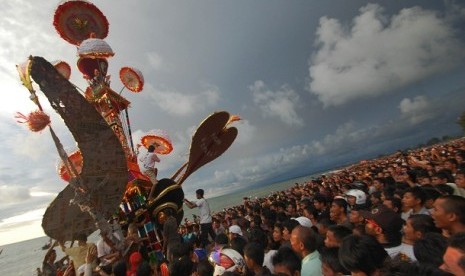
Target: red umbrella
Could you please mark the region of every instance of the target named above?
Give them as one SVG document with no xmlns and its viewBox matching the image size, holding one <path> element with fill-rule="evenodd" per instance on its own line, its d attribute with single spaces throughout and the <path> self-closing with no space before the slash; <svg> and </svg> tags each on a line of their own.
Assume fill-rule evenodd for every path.
<svg viewBox="0 0 465 276">
<path fill-rule="evenodd" d="M 83 158 L 81 152 L 78 150 L 73 153 L 68 157 L 70 161 L 74 166 L 75 167 L 78 174 L 80 174 L 82 170 L 83 162 Z M 58 173 L 59 175 L 63 180 L 68 182 L 71 178 L 71 177 L 63 162 L 61 162 L 58 168 Z"/>
<path fill-rule="evenodd" d="M 94 34 L 96 38 L 104 39 L 108 35 L 109 27 L 108 21 L 104 14 L 93 4 L 87 1 L 75 0 L 70 0 L 60 4 L 55 11 L 53 24 L 59 35 L 65 40 L 74 45 L 79 45 L 84 40 L 89 38 L 92 33 Z"/>
<path fill-rule="evenodd" d="M 129 67 L 124 67 L 120 69 L 120 78 L 125 87 L 131 91 L 136 93 L 140 92 L 143 88 L 144 83 L 144 79 L 142 73 L 137 69 Z"/>
<path fill-rule="evenodd" d="M 51 62 L 60 74 L 64 77 L 69 80 L 71 73 L 71 68 L 69 64 L 65 62 L 60 60 L 56 60 L 56 61 Z"/>
<path fill-rule="evenodd" d="M 151 145 L 156 144 L 157 146 L 155 150 L 155 153 L 161 154 L 166 155 L 164 154 L 169 154 L 173 149 L 172 143 L 166 131 L 160 130 L 155 130 L 154 132 L 147 134 L 141 138 L 141 144 L 146 148 L 147 148 Z"/>
</svg>

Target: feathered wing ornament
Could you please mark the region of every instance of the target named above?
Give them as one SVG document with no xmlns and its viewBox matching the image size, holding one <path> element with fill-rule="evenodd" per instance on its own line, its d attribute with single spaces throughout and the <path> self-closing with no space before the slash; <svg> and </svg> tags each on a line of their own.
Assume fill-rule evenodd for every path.
<svg viewBox="0 0 465 276">
<path fill-rule="evenodd" d="M 126 157 L 119 140 L 106 122 L 91 104 L 77 91 L 75 87 L 58 72 L 51 64 L 41 57 L 32 57 L 31 76 L 40 87 L 52 106 L 62 118 L 75 139 L 83 158 L 83 165 L 81 173 L 76 177 L 70 178 L 70 183 L 57 197 L 46 210 L 42 223 L 45 233 L 52 238 L 64 241 L 74 240 L 76 235 L 80 233 L 88 233 L 99 228 L 104 233 L 109 231 L 107 221 L 113 213 L 118 210 L 128 180 Z"/>
</svg>

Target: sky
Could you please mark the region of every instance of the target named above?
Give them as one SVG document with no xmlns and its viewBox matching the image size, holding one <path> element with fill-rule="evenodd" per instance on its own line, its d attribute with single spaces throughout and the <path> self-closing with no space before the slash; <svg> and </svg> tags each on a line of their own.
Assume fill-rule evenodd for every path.
<svg viewBox="0 0 465 276">
<path fill-rule="evenodd" d="M 369 2 L 356 0 L 298 1 L 261 0 L 212 1 L 95 0 L 94 4 L 104 13 L 110 24 L 109 35 L 105 40 L 116 54 L 109 60 L 112 89 L 119 91 L 123 86 L 118 77 L 120 68 L 127 66 L 139 69 L 145 75 L 144 91 L 136 94 L 124 89 L 122 95 L 130 101 L 129 117 L 135 144 L 145 134 L 158 128 L 169 134 L 174 147 L 173 152 L 160 158 L 159 177 L 170 177 L 187 159 L 191 136 L 202 120 L 215 111 L 224 110 L 240 116 L 242 120 L 233 124 L 239 129 L 239 136 L 228 151 L 190 176 L 183 185 L 187 198 L 194 198 L 195 189 L 204 188 L 207 198 L 258 185 L 269 184 L 325 170 L 424 143 L 431 138 L 464 134 L 456 121 L 465 108 L 465 4 L 461 1 L 414 0 Z M 14 118 L 16 112 L 28 113 L 37 109 L 29 99 L 29 93 L 21 84 L 15 66 L 25 61 L 29 55 L 41 56 L 50 61 L 63 60 L 72 66 L 71 82 L 82 89 L 87 86 L 76 66 L 76 48 L 58 35 L 52 23 L 58 1 L 17 0 L 4 2 L 0 14 L 0 86 L 3 94 L 0 104 L 0 245 L 43 236 L 41 220 L 46 207 L 67 184 L 56 174 L 59 158 L 49 132 L 33 133 Z M 77 149 L 77 145 L 61 119 L 47 103 L 46 98 L 38 91 L 41 102 L 66 150 L 70 153 Z"/>
</svg>

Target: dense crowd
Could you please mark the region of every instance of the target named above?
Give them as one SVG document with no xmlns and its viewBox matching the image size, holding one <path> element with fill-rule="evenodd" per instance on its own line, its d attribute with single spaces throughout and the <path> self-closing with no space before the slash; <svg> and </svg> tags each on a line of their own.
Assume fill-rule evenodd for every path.
<svg viewBox="0 0 465 276">
<path fill-rule="evenodd" d="M 290 275 L 465 275 L 465 139 L 458 139 L 441 144 L 413 150 L 397 152 L 389 156 L 364 161 L 327 175 L 323 175 L 305 183 L 296 183 L 293 187 L 262 198 L 244 198 L 243 204 L 212 214 L 210 220 L 205 220 L 203 191 L 196 197 L 203 203 L 184 201 L 188 208 L 199 207 L 201 215 L 192 221 L 185 219 L 180 226 L 169 211 L 162 236 L 163 241 L 161 261 L 152 262 L 137 248 L 123 259 L 109 247 L 105 248 L 105 238 L 98 242 L 97 246 L 87 243 L 84 236 L 78 243 L 83 246 L 63 248 L 74 263 L 74 271 L 69 268 L 65 275 L 79 274 L 84 275 L 213 275 Z M 50 249 L 44 260 L 43 275 L 56 275 L 54 250 Z M 141 242 L 136 229 L 130 227 L 123 238 L 135 244 Z"/>
</svg>

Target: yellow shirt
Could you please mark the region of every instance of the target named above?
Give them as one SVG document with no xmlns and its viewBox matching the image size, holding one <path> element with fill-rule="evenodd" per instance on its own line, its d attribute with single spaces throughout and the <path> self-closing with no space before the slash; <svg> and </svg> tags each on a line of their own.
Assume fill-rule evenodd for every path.
<svg viewBox="0 0 465 276">
<path fill-rule="evenodd" d="M 88 249 L 90 246 L 95 245 L 92 243 L 86 243 L 86 245 L 82 246 L 66 248 L 64 252 L 69 256 L 73 262 L 76 273 L 78 276 L 77 272 L 78 268 L 82 265 L 85 264 L 86 257 Z"/>
</svg>

